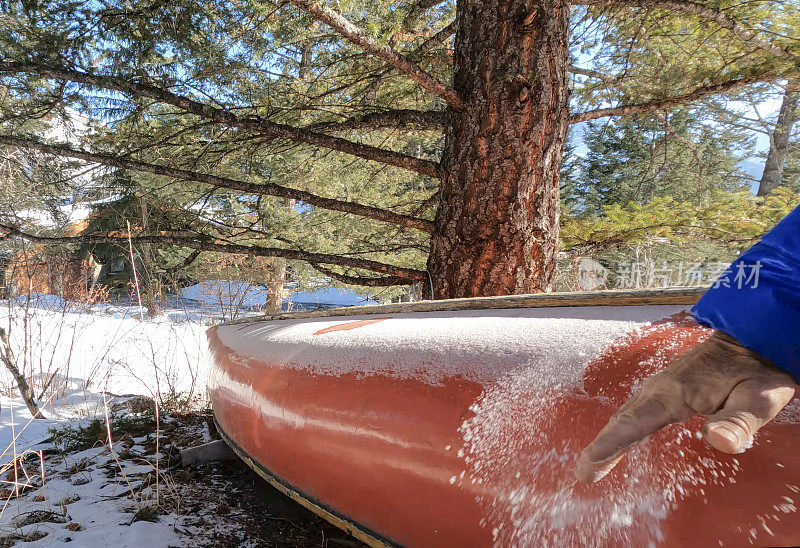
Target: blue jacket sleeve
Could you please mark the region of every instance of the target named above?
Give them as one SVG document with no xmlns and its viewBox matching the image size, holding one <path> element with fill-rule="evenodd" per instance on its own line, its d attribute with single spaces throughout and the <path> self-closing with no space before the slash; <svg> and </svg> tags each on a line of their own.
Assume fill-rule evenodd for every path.
<svg viewBox="0 0 800 548">
<path fill-rule="evenodd" d="M 706 293 L 692 309 L 692 314 L 699 323 L 723 331 L 737 340 L 744 346 L 767 358 L 776 366 L 792 375 L 800 383 L 800 206 L 779 223 L 756 244 L 740 256 Z"/>
</svg>

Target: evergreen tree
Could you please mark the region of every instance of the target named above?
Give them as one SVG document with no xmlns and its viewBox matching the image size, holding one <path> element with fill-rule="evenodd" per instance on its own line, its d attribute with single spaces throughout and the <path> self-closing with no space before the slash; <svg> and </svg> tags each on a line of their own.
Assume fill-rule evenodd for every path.
<svg viewBox="0 0 800 548">
<path fill-rule="evenodd" d="M 246 253 L 304 262 L 345 283 L 385 287 L 419 282 L 438 298 L 543 291 L 552 288 L 558 247 L 561 160 L 569 123 L 656 112 L 757 83 L 794 77 L 800 66 L 797 1 L 736 3 L 645 0 L 545 0 L 410 2 L 342 2 L 336 6 L 309 0 L 239 2 L 122 0 L 28 2 L 12 0 L 0 4 L 0 84 L 12 99 L 3 105 L 0 144 L 127 169 L 141 189 L 156 201 L 166 196 L 194 216 L 195 234 L 165 232 L 142 226 L 131 238 L 135 246 L 178 246 L 206 253 Z M 79 144 L 44 139 L 13 122 L 46 113 L 66 115 L 68 106 L 98 121 L 98 129 Z M 5 237 L 40 238 L 40 234 L 20 226 L 5 226 Z M 121 236 L 96 232 L 80 235 L 83 242 L 108 243 Z M 230 214 L 215 208 L 216 202 L 230 205 Z M 64 236 L 47 236 L 53 244 Z"/>
<path fill-rule="evenodd" d="M 744 175 L 737 166 L 751 148 L 751 143 L 743 136 L 726 127 L 699 120 L 693 111 L 687 109 L 660 116 L 637 116 L 601 124 L 589 123 L 584 136 L 588 151 L 585 158 L 579 160 L 579 184 L 575 185 L 573 200 L 581 205 L 580 212 L 597 215 L 608 204 L 646 203 L 657 197 L 672 197 L 680 201 L 699 202 L 722 190 L 732 192 L 743 190 L 748 186 Z"/>
</svg>

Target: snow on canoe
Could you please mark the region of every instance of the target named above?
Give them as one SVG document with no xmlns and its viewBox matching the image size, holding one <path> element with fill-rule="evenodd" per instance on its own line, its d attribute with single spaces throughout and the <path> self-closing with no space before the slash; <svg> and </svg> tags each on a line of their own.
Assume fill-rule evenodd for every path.
<svg viewBox="0 0 800 548">
<path fill-rule="evenodd" d="M 738 456 L 716 453 L 697 437 L 702 418 L 669 427 L 632 451 L 607 479 L 592 485 L 577 483 L 571 474 L 578 454 L 637 384 L 709 335 L 685 311 L 697 295 L 686 291 L 664 298 L 634 299 L 600 295 L 588 299 L 545 296 L 382 307 L 379 314 L 350 310 L 343 316 L 305 314 L 219 325 L 208 332 L 213 358 L 209 388 L 215 416 L 222 435 L 235 451 L 273 485 L 369 544 L 411 546 L 642 545 L 723 546 L 800 544 L 800 521 L 796 514 L 800 493 L 800 406 L 796 398 L 755 440 L 752 449 Z M 629 305 L 643 302 L 681 302 L 677 304 Z M 599 306 L 564 306 L 586 303 Z"/>
</svg>

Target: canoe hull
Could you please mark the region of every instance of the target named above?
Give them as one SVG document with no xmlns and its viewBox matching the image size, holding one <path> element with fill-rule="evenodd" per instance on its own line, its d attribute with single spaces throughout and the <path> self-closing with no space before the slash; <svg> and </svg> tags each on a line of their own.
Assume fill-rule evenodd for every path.
<svg viewBox="0 0 800 548">
<path fill-rule="evenodd" d="M 454 472 L 464 467 L 456 451 L 441 451 L 445 446 L 458 447 L 461 443 L 458 428 L 470 415 L 469 408 L 482 392 L 481 384 L 454 377 L 435 387 L 415 379 L 398 379 L 381 375 L 361 377 L 354 373 L 339 376 L 319 375 L 300 370 L 265 367 L 258 363 L 232 365 L 238 358 L 215 340 L 214 357 L 237 382 L 253 389 L 220 384 L 211 392 L 215 416 L 222 430 L 256 461 L 284 482 L 301 490 L 308 499 L 351 523 L 376 524 L 364 530 L 388 545 L 399 539 L 407 546 L 440 545 L 451 542 L 463 546 L 490 546 L 489 532 L 478 526 L 482 513 L 476 502 L 448 483 Z M 281 405 L 271 416 L 253 412 L 252 397 Z M 437 526 L 431 530 L 431 517 L 435 514 Z"/>
<path fill-rule="evenodd" d="M 794 524 L 793 488 L 800 484 L 800 460 L 788 448 L 800 446 L 800 426 L 791 413 L 767 429 L 750 452 L 734 457 L 715 455 L 694 435 L 701 422 L 668 428 L 631 456 L 608 480 L 592 486 L 576 484 L 570 475 L 576 455 L 637 383 L 709 335 L 675 307 L 629 307 L 623 313 L 605 306 L 579 310 L 519 311 L 467 312 L 252 322 L 212 328 L 208 334 L 213 364 L 209 387 L 216 420 L 228 441 L 273 483 L 372 545 L 439 546 L 475 546 L 545 544 L 613 545 L 621 542 L 692 545 L 800 543 L 800 524 Z M 698 527 L 697 515 L 709 517 Z"/>
</svg>

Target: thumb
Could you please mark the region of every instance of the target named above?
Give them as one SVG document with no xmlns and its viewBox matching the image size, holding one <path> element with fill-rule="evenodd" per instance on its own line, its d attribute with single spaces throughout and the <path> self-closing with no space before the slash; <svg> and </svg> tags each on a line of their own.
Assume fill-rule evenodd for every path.
<svg viewBox="0 0 800 548">
<path fill-rule="evenodd" d="M 578 479 L 585 482 L 595 482 L 607 475 L 621 459 L 628 448 L 643 441 L 651 434 L 669 424 L 683 420 L 691 415 L 691 410 L 684 405 L 682 398 L 672 398 L 654 390 L 657 384 L 651 379 L 639 393 L 621 407 L 579 457 L 576 467 L 575 474 Z"/>
<path fill-rule="evenodd" d="M 716 413 L 710 416 L 703 429 L 704 438 L 713 448 L 726 453 L 741 453 L 750 447 L 755 433 L 772 419 L 787 405 L 794 395 L 795 385 L 788 376 L 779 375 L 769 383 L 762 379 L 753 379 L 742 382 L 733 389 L 720 410 Z"/>
</svg>

